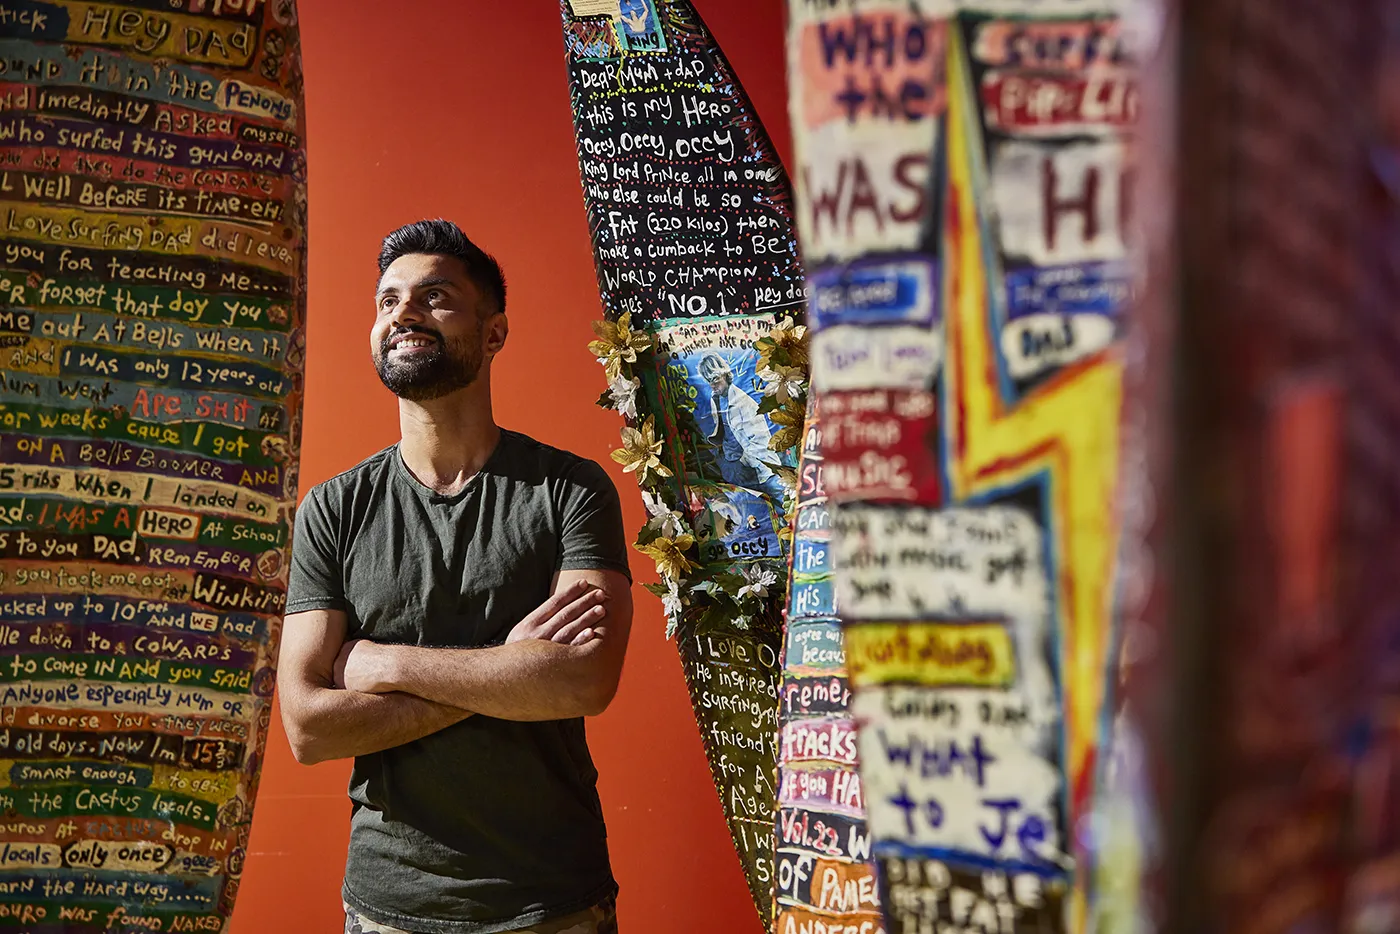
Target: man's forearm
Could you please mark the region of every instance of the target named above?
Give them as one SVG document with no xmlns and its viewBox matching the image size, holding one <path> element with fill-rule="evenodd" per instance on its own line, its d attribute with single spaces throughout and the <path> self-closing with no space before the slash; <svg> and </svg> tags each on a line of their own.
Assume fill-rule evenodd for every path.
<svg viewBox="0 0 1400 934">
<path fill-rule="evenodd" d="M 296 758 L 302 765 L 369 754 L 417 740 L 461 721 L 472 715 L 470 711 L 440 704 L 408 693 L 365 694 L 354 691 L 320 687 L 305 687 L 293 697 L 283 694 L 284 722 Z"/>
<path fill-rule="evenodd" d="M 444 705 L 469 709 L 484 716 L 521 721 L 536 721 L 564 719 L 601 713 L 617 690 L 615 677 L 610 678 L 600 658 L 602 647 L 598 641 L 584 646 L 559 645 L 535 639 L 494 647 L 473 649 L 427 648 L 415 646 L 380 646 L 385 653 L 385 687 Z"/>
<path fill-rule="evenodd" d="M 334 685 L 375 695 L 402 692 L 436 703 L 498 719 L 521 721 L 559 720 L 601 714 L 616 695 L 631 625 L 632 605 L 627 577 L 618 571 L 585 569 L 559 572 L 551 599 L 512 630 L 504 645 L 479 648 L 445 648 L 384 644 L 361 640 L 344 643 L 334 664 Z M 591 587 L 590 596 L 578 596 Z"/>
</svg>

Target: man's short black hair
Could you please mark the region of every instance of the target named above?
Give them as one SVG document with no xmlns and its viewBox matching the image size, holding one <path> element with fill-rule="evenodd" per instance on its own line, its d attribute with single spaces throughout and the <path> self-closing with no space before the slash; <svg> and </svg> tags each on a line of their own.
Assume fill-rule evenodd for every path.
<svg viewBox="0 0 1400 934">
<path fill-rule="evenodd" d="M 423 254 L 456 257 L 463 263 L 469 278 L 477 287 L 494 312 L 504 313 L 506 308 L 506 282 L 502 268 L 496 259 L 482 250 L 468 238 L 456 224 L 443 219 L 424 220 L 404 226 L 390 233 L 384 238 L 378 260 L 381 278 L 393 262 L 404 255 Z"/>
</svg>

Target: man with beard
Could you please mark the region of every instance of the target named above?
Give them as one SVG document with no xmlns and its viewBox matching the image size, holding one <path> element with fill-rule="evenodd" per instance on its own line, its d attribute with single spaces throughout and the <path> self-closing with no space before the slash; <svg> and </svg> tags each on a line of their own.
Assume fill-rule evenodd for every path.
<svg viewBox="0 0 1400 934">
<path fill-rule="evenodd" d="M 278 682 L 284 723 L 297 759 L 304 764 L 353 756 L 351 840 L 343 889 L 347 932 L 607 934 L 616 930 L 613 880 L 583 717 L 601 713 L 616 692 L 631 620 L 630 581 L 618 494 L 599 465 L 497 426 L 492 414 L 490 370 L 506 342 L 505 283 L 498 264 L 447 221 L 424 221 L 392 232 L 383 243 L 370 352 L 382 381 L 399 399 L 401 441 L 310 491 L 298 512 Z"/>
</svg>

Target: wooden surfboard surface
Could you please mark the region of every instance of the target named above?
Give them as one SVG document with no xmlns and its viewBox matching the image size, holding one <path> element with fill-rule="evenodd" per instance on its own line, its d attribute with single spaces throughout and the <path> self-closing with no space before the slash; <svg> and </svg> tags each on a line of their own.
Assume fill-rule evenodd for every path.
<svg viewBox="0 0 1400 934">
<path fill-rule="evenodd" d="M 305 312 L 306 195 L 302 89 L 294 0 L 11 0 L 0 19 L 0 931 L 225 931 L 238 894 L 270 715 L 297 481 Z"/>
</svg>

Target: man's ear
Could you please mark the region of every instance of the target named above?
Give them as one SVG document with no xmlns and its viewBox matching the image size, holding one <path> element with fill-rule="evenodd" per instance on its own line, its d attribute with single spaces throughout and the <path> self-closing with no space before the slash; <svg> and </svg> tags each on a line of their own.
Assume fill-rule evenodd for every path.
<svg viewBox="0 0 1400 934">
<path fill-rule="evenodd" d="M 499 353 L 503 348 L 508 337 L 509 327 L 507 316 L 502 312 L 489 317 L 486 327 L 486 351 L 492 354 Z"/>
</svg>

